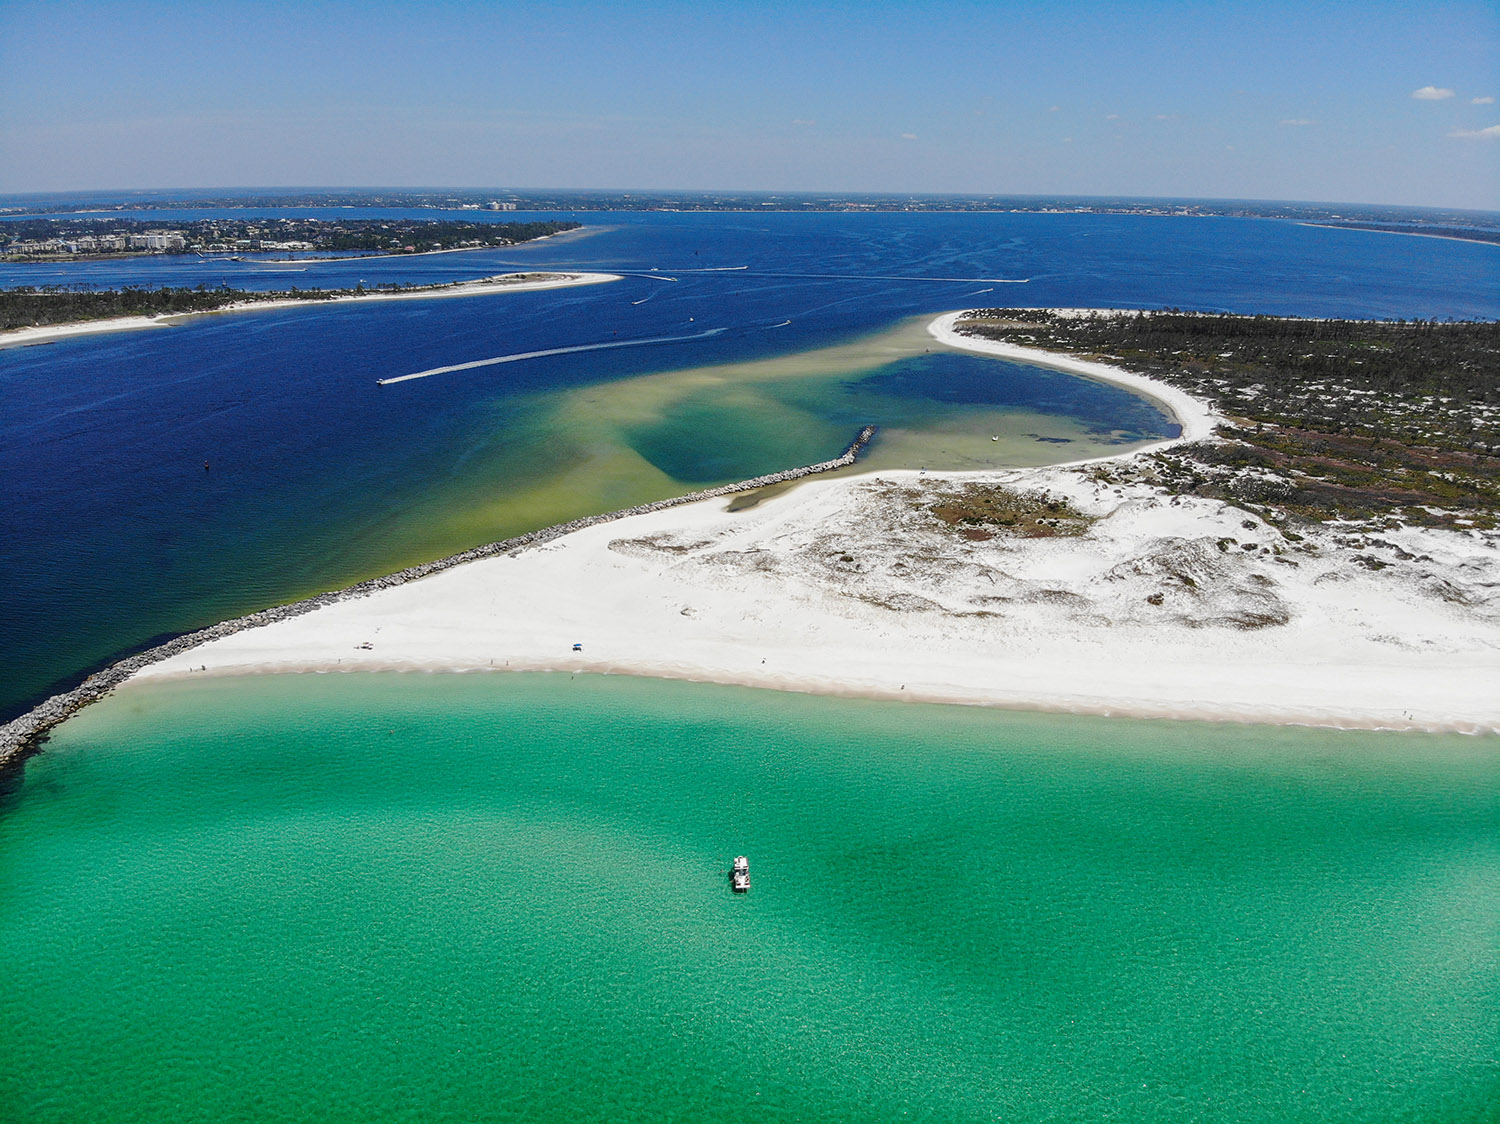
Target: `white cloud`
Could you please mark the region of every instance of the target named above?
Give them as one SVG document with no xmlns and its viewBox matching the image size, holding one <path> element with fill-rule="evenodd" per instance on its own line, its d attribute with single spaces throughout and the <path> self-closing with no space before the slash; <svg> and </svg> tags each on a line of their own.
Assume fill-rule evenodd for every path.
<svg viewBox="0 0 1500 1124">
<path fill-rule="evenodd" d="M 1177 119 L 1178 115 L 1174 114 L 1156 114 L 1153 119 L 1159 121 L 1164 121 Z"/>
<path fill-rule="evenodd" d="M 1414 90 L 1410 97 L 1419 100 L 1443 100 L 1454 97 L 1454 90 L 1446 88 L 1440 88 L 1430 85 Z"/>
<path fill-rule="evenodd" d="M 904 140 L 914 140 L 918 139 L 916 134 L 912 133 L 903 133 L 899 136 Z"/>
<path fill-rule="evenodd" d="M 1315 124 L 1316 122 L 1310 119 L 1284 119 L 1279 123 L 1284 126 L 1306 126 Z"/>
<path fill-rule="evenodd" d="M 1500 124 L 1476 130 L 1467 130 L 1457 129 L 1452 131 L 1447 135 L 1451 138 L 1467 139 L 1500 140 Z"/>
<path fill-rule="evenodd" d="M 1119 119 L 1120 115 L 1117 113 L 1112 113 L 1107 115 L 1106 115 L 1105 119 L 1111 121 Z"/>
<path fill-rule="evenodd" d="M 1470 104 L 1477 105 L 1489 105 L 1495 103 L 1495 98 L 1492 96 L 1472 97 Z"/>
<path fill-rule="evenodd" d="M 1061 107 L 1058 105 L 1050 106 L 1048 112 L 1059 112 Z"/>
<path fill-rule="evenodd" d="M 817 125 L 815 120 L 801 119 L 794 119 L 790 122 L 794 126 L 809 127 Z"/>
</svg>

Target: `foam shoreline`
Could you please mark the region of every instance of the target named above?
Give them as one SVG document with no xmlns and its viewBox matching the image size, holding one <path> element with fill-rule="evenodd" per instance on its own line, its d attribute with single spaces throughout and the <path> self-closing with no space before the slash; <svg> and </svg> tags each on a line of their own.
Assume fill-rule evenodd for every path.
<svg viewBox="0 0 1500 1124">
<path fill-rule="evenodd" d="M 194 312 L 122 317 L 16 329 L 0 332 L 0 348 L 41 344 L 65 338 L 103 333 L 167 327 L 201 317 L 237 312 L 325 306 L 338 303 L 397 300 L 469 297 L 596 284 L 620 280 L 618 275 L 605 273 L 541 271 L 556 275 L 548 280 L 526 281 L 506 280 L 523 274 L 499 275 L 474 281 L 395 291 L 373 291 L 323 299 L 319 298 L 237 302 L 214 309 Z"/>
</svg>

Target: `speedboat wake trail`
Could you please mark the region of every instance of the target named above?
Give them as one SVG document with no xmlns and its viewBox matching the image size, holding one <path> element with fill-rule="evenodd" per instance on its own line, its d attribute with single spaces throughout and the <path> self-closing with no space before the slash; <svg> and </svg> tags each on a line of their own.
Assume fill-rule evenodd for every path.
<svg viewBox="0 0 1500 1124">
<path fill-rule="evenodd" d="M 712 337 L 724 332 L 727 328 L 716 328 L 690 335 L 646 338 L 630 340 L 613 341 L 511 354 L 450 365 L 399 376 L 376 380 L 378 385 L 383 386 L 450 373 L 550 356 L 667 343 L 688 341 Z"/>
</svg>

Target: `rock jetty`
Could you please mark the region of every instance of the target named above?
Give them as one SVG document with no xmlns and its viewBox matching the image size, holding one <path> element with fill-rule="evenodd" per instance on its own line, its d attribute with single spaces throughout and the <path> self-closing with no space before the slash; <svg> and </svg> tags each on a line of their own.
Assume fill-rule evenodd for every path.
<svg viewBox="0 0 1500 1124">
<path fill-rule="evenodd" d="M 88 677 L 76 688 L 53 696 L 24 715 L 0 727 L 0 775 L 10 770 L 38 747 L 53 728 L 83 708 L 100 699 L 143 668 L 216 639 L 291 618 L 343 601 L 359 598 L 432 575 L 475 560 L 503 554 L 515 554 L 591 526 L 726 495 L 756 489 L 850 466 L 877 433 L 877 425 L 864 426 L 840 457 L 820 463 L 794 468 L 680 496 L 586 517 L 472 548 L 454 555 L 281 606 L 272 607 L 173 638 L 167 642 L 124 659 Z"/>
</svg>

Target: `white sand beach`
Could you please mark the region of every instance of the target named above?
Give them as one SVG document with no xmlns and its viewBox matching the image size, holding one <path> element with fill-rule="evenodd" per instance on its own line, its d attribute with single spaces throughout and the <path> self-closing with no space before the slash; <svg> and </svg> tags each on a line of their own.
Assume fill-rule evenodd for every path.
<svg viewBox="0 0 1500 1124">
<path fill-rule="evenodd" d="M 951 476 L 901 472 L 816 478 L 737 513 L 719 498 L 590 527 L 540 547 L 473 562 L 421 580 L 218 640 L 144 669 L 138 678 L 267 672 L 535 670 L 622 673 L 860 696 L 1094 713 L 1432 730 L 1500 731 L 1500 535 L 1407 528 L 1374 535 L 1334 524 L 1291 537 L 1227 502 L 1169 495 L 1147 484 L 1115 484 L 1087 464 Z M 1087 520 L 1083 533 L 1030 537 L 1002 532 L 977 540 L 932 515 L 939 497 L 992 486 L 1064 500 Z M 1132 385 L 1166 401 L 1184 424 L 1184 440 L 1204 437 L 1214 424 L 1212 412 L 1180 392 L 1104 366 L 952 337 L 952 316 L 934 322 L 933 335 L 944 342 Z"/>
<path fill-rule="evenodd" d="M 297 307 L 318 307 L 336 303 L 470 297 L 596 284 L 620 280 L 619 275 L 587 272 L 554 273 L 549 270 L 547 280 L 517 280 L 530 274 L 507 274 L 449 285 L 394 291 L 371 290 L 365 293 L 343 295 L 326 299 L 291 299 L 241 302 L 202 312 L 123 317 L 16 329 L 0 332 L 0 347 L 36 345 L 70 337 L 110 332 L 169 327 L 198 317 L 249 311 L 264 311 Z"/>
</svg>

